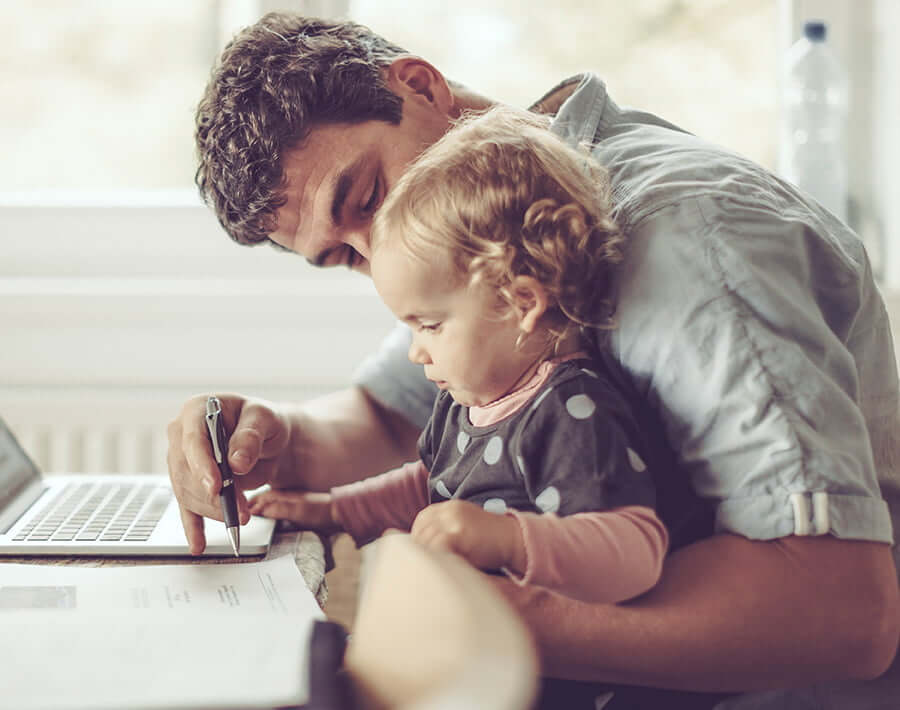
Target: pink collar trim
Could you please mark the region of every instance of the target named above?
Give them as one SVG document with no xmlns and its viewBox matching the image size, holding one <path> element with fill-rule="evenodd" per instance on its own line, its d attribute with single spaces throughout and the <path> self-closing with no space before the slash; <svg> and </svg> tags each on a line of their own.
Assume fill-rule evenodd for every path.
<svg viewBox="0 0 900 710">
<path fill-rule="evenodd" d="M 469 408 L 469 420 L 472 425 L 480 427 L 489 426 L 503 420 L 517 411 L 529 401 L 534 394 L 549 378 L 555 368 L 561 363 L 586 356 L 585 352 L 577 352 L 564 356 L 544 361 L 540 364 L 532 377 L 521 387 L 488 404 L 481 406 L 473 406 Z"/>
</svg>

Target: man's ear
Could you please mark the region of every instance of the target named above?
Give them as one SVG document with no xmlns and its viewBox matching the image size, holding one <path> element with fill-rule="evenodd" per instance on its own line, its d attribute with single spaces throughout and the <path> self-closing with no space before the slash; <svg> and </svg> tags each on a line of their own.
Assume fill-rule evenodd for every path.
<svg viewBox="0 0 900 710">
<path fill-rule="evenodd" d="M 387 69 L 387 74 L 386 78 L 388 86 L 392 91 L 403 99 L 417 99 L 430 105 L 446 115 L 450 115 L 455 99 L 444 76 L 439 71 L 426 61 L 418 57 L 406 55 L 393 60 Z"/>
<path fill-rule="evenodd" d="M 543 285 L 531 276 L 520 275 L 514 278 L 510 285 L 509 290 L 512 296 L 514 309 L 519 322 L 520 329 L 526 333 L 533 333 L 538 323 L 548 308 L 548 295 Z"/>
</svg>

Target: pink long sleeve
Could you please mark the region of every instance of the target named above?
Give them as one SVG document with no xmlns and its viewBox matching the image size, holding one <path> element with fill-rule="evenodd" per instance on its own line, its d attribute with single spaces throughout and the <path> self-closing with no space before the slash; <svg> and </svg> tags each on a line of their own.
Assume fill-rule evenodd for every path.
<svg viewBox="0 0 900 710">
<path fill-rule="evenodd" d="M 361 481 L 331 489 L 333 508 L 337 515 L 337 520 L 350 535 L 358 546 L 365 544 L 376 538 L 388 528 L 395 528 L 409 532 L 416 515 L 429 503 L 427 483 L 429 473 L 422 461 L 417 460 L 390 471 Z"/>
<path fill-rule="evenodd" d="M 667 530 L 653 510 L 643 506 L 627 506 L 610 511 L 583 513 L 562 517 L 551 514 L 538 514 L 514 511 L 508 513 L 516 518 L 521 528 L 526 551 L 527 567 L 524 576 L 510 575 L 517 583 L 542 586 L 578 600 L 597 603 L 614 603 L 634 597 L 650 589 L 659 579 L 668 542 Z"/>
</svg>

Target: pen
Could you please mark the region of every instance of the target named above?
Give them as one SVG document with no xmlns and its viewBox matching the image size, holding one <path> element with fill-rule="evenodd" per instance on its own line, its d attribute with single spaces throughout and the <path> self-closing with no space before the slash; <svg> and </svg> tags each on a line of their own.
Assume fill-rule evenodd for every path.
<svg viewBox="0 0 900 710">
<path fill-rule="evenodd" d="M 207 401 L 206 410 L 206 420 L 215 459 L 221 473 L 222 485 L 219 495 L 226 527 L 235 557 L 239 556 L 240 542 L 240 531 L 235 492 L 232 472 L 227 461 L 227 452 L 228 448 L 220 402 L 216 396 L 210 396 Z"/>
</svg>

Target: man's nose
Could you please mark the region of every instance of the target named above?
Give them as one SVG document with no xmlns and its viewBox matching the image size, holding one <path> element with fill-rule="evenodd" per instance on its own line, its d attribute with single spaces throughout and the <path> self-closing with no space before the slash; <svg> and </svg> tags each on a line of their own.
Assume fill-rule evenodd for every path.
<svg viewBox="0 0 900 710">
<path fill-rule="evenodd" d="M 368 262 L 371 258 L 371 223 L 369 222 L 364 226 L 345 233 L 344 238 L 345 243 L 349 244 L 354 250 Z"/>
<path fill-rule="evenodd" d="M 370 224 L 350 231 L 343 231 L 339 237 L 342 243 L 352 248 L 358 256 L 354 260 L 353 270 L 366 275 L 370 275 L 371 244 L 370 243 Z"/>
</svg>

